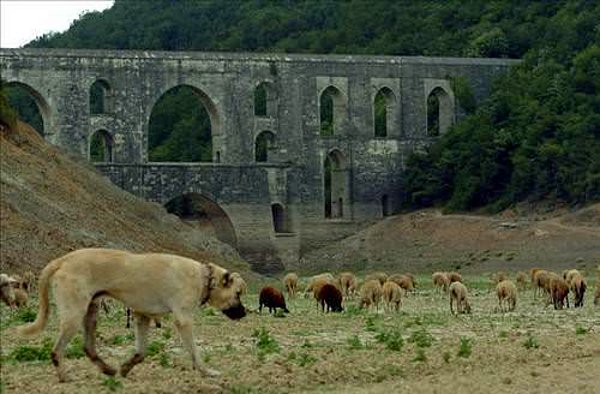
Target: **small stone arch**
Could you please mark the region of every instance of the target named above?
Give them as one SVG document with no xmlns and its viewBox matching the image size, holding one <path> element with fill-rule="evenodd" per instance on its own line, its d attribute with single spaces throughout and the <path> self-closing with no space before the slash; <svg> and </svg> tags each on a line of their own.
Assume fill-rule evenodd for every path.
<svg viewBox="0 0 600 394">
<path fill-rule="evenodd" d="M 89 143 L 89 157 L 90 161 L 95 162 L 113 162 L 113 150 L 114 142 L 111 133 L 104 129 L 100 129 L 95 132 L 90 136 Z"/>
<path fill-rule="evenodd" d="M 395 121 L 394 117 L 396 110 L 397 101 L 395 95 L 391 89 L 387 87 L 383 87 L 378 90 L 373 101 L 374 137 L 383 138 L 387 137 L 394 126 Z"/>
<path fill-rule="evenodd" d="M 273 228 L 275 233 L 291 233 L 290 229 L 288 213 L 284 206 L 279 203 L 271 203 L 271 208 L 273 224 Z"/>
<path fill-rule="evenodd" d="M 330 137 L 340 133 L 340 132 L 343 127 L 344 120 L 347 113 L 347 101 L 345 96 L 336 86 L 331 85 L 322 90 L 319 96 L 320 134 L 321 137 Z"/>
<path fill-rule="evenodd" d="M 275 86 L 272 81 L 261 81 L 256 86 L 254 92 L 254 102 L 253 100 L 254 114 L 257 117 L 274 117 L 276 112 L 277 96 Z"/>
<path fill-rule="evenodd" d="M 146 130 L 147 139 L 146 150 L 149 161 L 184 161 L 190 161 L 219 162 L 222 158 L 220 151 L 215 149 L 215 140 L 220 134 L 220 117 L 214 100 L 203 90 L 195 86 L 187 84 L 180 84 L 171 87 L 166 90 L 153 101 L 150 107 Z M 155 149 L 162 141 L 154 135 L 151 124 L 157 107 L 163 99 L 180 93 L 180 89 L 184 90 L 186 94 L 191 93 L 198 101 L 202 105 L 201 111 L 205 111 L 208 116 L 209 127 L 204 136 L 204 144 L 198 149 L 202 149 L 207 153 L 202 159 L 192 160 L 154 160 L 151 154 L 151 150 Z"/>
<path fill-rule="evenodd" d="M 275 147 L 276 138 L 274 133 L 268 130 L 264 130 L 259 133 L 256 137 L 254 146 L 255 156 L 255 162 L 268 162 L 270 158 L 270 153 Z"/>
<path fill-rule="evenodd" d="M 435 137 L 443 134 L 447 132 L 454 122 L 454 103 L 453 96 L 444 89 L 443 87 L 437 86 L 427 95 L 427 135 L 431 137 Z"/>
<path fill-rule="evenodd" d="M 25 83 L 17 81 L 11 81 L 6 83 L 3 82 L 3 88 L 10 105 L 16 110 L 21 120 L 29 124 L 43 137 L 50 133 L 48 129 L 50 118 L 50 108 L 45 98 L 35 89 L 31 86 Z"/>
<path fill-rule="evenodd" d="M 349 217 L 351 204 L 350 181 L 350 172 L 348 167 L 346 158 L 340 150 L 334 149 L 328 153 L 323 163 L 324 183 L 324 214 L 326 219 L 343 218 Z"/>
<path fill-rule="evenodd" d="M 113 95 L 112 90 L 110 85 L 107 80 L 102 79 L 98 79 L 90 86 L 89 95 L 89 99 L 90 115 L 96 115 L 110 113 L 113 111 L 113 101 L 112 99 Z"/>
<path fill-rule="evenodd" d="M 198 229 L 209 235 L 211 235 L 237 249 L 237 238 L 234 226 L 225 210 L 215 201 L 204 194 L 195 192 L 186 192 L 169 200 L 164 205 L 168 212 L 177 215 L 183 221 L 189 225 Z"/>
</svg>

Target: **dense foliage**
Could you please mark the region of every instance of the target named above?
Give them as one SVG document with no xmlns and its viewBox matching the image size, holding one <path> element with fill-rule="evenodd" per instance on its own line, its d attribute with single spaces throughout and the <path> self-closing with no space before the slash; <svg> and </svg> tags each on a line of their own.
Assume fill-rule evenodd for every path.
<svg viewBox="0 0 600 394">
<path fill-rule="evenodd" d="M 525 58 L 525 62 L 497 81 L 489 99 L 477 106 L 465 82 L 459 79 L 452 81 L 455 93 L 468 116 L 423 153 L 414 154 L 406 165 L 406 205 L 413 207 L 444 204 L 451 210 L 463 210 L 483 206 L 499 209 L 522 200 L 556 199 L 576 203 L 600 199 L 600 3 L 591 0 L 525 1 L 516 2 L 494 1 L 482 2 L 406 0 L 293 1 L 239 0 L 174 1 L 160 0 L 149 2 L 117 0 L 112 8 L 103 12 L 84 14 L 66 33 L 51 34 L 35 39 L 29 46 L 44 47 L 185 50 L 264 51 L 310 53 L 334 53 Z M 184 128 L 186 116 L 178 121 L 156 125 L 161 141 L 175 138 L 179 143 L 153 145 L 172 155 L 185 148 L 190 128 Z M 163 137 L 166 129 L 177 137 Z"/>
</svg>

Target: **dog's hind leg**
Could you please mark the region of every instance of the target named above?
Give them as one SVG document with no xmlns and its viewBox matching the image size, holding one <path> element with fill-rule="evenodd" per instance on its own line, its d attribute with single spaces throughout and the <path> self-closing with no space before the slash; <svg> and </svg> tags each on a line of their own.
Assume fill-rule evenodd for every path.
<svg viewBox="0 0 600 394">
<path fill-rule="evenodd" d="M 215 377 L 221 374 L 217 371 L 204 367 L 199 364 L 193 332 L 193 319 L 186 314 L 180 313 L 174 313 L 175 325 L 181 337 L 184 346 L 190 354 L 192 359 L 193 368 L 199 370 L 206 375 Z"/>
<path fill-rule="evenodd" d="M 134 312 L 135 316 L 136 340 L 136 352 L 131 359 L 124 363 L 121 367 L 120 372 L 123 377 L 126 377 L 127 375 L 134 366 L 142 362 L 146 355 L 147 339 L 148 329 L 149 331 L 150 318 L 144 315 L 138 314 Z"/>
<path fill-rule="evenodd" d="M 103 373 L 112 376 L 116 374 L 116 370 L 104 362 L 98 355 L 96 351 L 95 337 L 96 333 L 97 318 L 98 306 L 96 301 L 91 301 L 84 319 L 84 332 L 85 342 L 84 349 L 86 354 L 94 364 L 98 366 Z"/>
</svg>

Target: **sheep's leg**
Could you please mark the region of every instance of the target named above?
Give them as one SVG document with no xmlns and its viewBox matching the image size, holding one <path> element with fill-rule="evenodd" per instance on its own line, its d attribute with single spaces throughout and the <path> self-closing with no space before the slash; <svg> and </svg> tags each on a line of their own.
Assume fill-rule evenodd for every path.
<svg viewBox="0 0 600 394">
<path fill-rule="evenodd" d="M 131 309 L 127 307 L 126 308 L 126 328 L 130 328 L 131 324 Z"/>
<path fill-rule="evenodd" d="M 86 354 L 91 361 L 98 366 L 103 373 L 112 376 L 116 374 L 116 370 L 104 362 L 98 355 L 96 351 L 96 343 L 95 338 L 96 331 L 98 306 L 96 302 L 92 301 L 84 318 L 84 336 L 85 340 L 84 349 Z"/>
<path fill-rule="evenodd" d="M 150 318 L 144 315 L 139 314 L 135 313 L 136 345 L 136 351 L 134 355 L 126 362 L 121 366 L 120 372 L 123 377 L 126 377 L 127 375 L 134 366 L 142 362 L 145 357 L 146 353 L 147 341 L 147 335 L 149 328 Z"/>
<path fill-rule="evenodd" d="M 181 337 L 184 346 L 191 355 L 192 361 L 193 369 L 198 370 L 208 376 L 219 376 L 220 372 L 205 367 L 200 364 L 194 340 L 193 329 L 193 322 L 192 318 L 184 314 L 175 314 L 175 325 Z"/>
</svg>

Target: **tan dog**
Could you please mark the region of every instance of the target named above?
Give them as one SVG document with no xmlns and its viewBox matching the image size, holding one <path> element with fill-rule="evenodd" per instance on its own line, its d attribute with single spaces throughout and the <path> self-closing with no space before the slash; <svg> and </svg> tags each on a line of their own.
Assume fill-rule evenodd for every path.
<svg viewBox="0 0 600 394">
<path fill-rule="evenodd" d="M 35 322 L 17 328 L 19 334 L 26 336 L 37 334 L 45 327 L 49 313 L 49 287 L 51 280 L 55 287 L 55 300 L 60 320 L 60 334 L 54 346 L 51 356 L 61 382 L 66 380 L 66 373 L 61 362 L 65 348 L 83 322 L 86 355 L 107 375 L 116 375 L 116 370 L 104 362 L 96 353 L 95 344 L 96 317 L 98 305 L 96 300 L 100 297 L 107 296 L 121 301 L 133 310 L 136 317 L 136 354 L 120 367 L 121 376 L 126 376 L 133 367 L 144 359 L 146 353 L 147 335 L 150 319 L 172 312 L 175 325 L 181 336 L 184 346 L 191 355 L 194 369 L 199 369 L 208 374 L 219 374 L 201 366 L 196 351 L 193 333 L 193 310 L 196 305 L 208 303 L 232 319 L 239 319 L 246 315 L 240 300 L 240 283 L 223 268 L 211 263 L 203 263 L 184 257 L 166 254 L 133 254 L 125 251 L 106 249 L 81 249 L 54 260 L 42 270 L 39 281 L 39 312 Z"/>
</svg>

